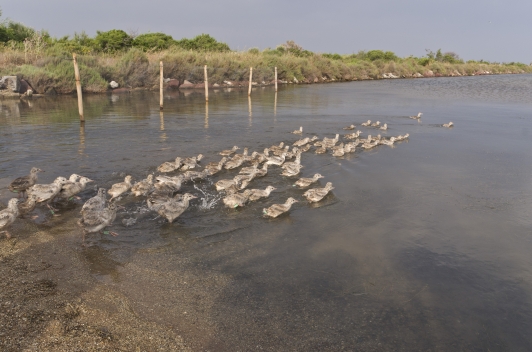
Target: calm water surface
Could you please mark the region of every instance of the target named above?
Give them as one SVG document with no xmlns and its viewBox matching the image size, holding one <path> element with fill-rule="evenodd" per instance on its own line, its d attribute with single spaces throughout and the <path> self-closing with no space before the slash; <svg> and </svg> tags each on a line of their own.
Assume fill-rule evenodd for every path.
<svg viewBox="0 0 532 352">
<path fill-rule="evenodd" d="M 250 102 L 245 91 L 211 92 L 208 108 L 201 93 L 167 93 L 164 114 L 158 112 L 158 95 L 144 91 L 128 95 L 86 96 L 86 127 L 79 127 L 75 97 L 39 98 L 28 102 L 0 101 L 0 201 L 4 204 L 12 195 L 6 189 L 10 181 L 36 165 L 46 170 L 39 182 L 50 182 L 57 176 L 78 173 L 96 180 L 97 186 L 108 187 L 130 173 L 138 181 L 166 160 L 203 153 L 207 158 L 201 163 L 220 160 L 217 152 L 235 145 L 253 150 L 299 139 L 288 132 L 303 126 L 307 136 L 331 137 L 345 126 L 375 119 L 388 124 L 387 136 L 410 133 L 410 141 L 351 154 L 342 158 L 304 153 L 302 175 L 324 174 L 321 185 L 331 181 L 336 189 L 321 202 L 312 206 L 303 201 L 302 193 L 274 167 L 266 177 L 252 182 L 252 188 L 277 187 L 271 197 L 238 210 L 223 208 L 213 185 L 218 179 L 234 177 L 235 171 L 223 171 L 210 180 L 184 187 L 200 198 L 172 225 L 146 210 L 144 200 L 126 196 L 119 201 L 124 207 L 113 227 L 120 237 L 90 235 L 88 248 L 80 250 L 97 279 L 122 292 L 133 302 L 135 311 L 144 317 L 176 328 L 196 350 L 227 351 L 449 350 L 532 351 L 532 166 L 530 152 L 532 125 L 532 76 L 514 75 L 346 83 L 282 88 L 277 95 L 269 88 L 255 90 Z M 261 217 L 262 208 L 284 200 L 290 195 L 300 200 L 288 215 L 270 221 Z M 64 221 L 75 221 L 82 201 L 60 207 Z M 54 231 L 49 215 L 39 209 L 37 223 Z M 424 112 L 421 124 L 405 116 Z M 96 193 L 92 185 L 82 196 L 85 200 Z M 126 227 L 121 220 L 135 217 L 136 224 Z M 451 120 L 456 124 L 452 130 L 440 127 Z M 361 127 L 364 136 L 378 132 Z"/>
</svg>

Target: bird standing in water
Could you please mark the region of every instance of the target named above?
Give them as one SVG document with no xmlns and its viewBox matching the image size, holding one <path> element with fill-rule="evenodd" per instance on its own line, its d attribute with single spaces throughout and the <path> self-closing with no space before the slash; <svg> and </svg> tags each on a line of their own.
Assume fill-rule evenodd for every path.
<svg viewBox="0 0 532 352">
<path fill-rule="evenodd" d="M 13 192 L 18 193 L 19 197 L 24 197 L 26 190 L 34 185 L 37 181 L 39 172 L 44 172 L 40 168 L 33 167 L 30 171 L 29 175 L 16 178 L 9 186 L 9 190 Z"/>
<path fill-rule="evenodd" d="M 7 238 L 11 238 L 10 233 L 5 229 L 15 221 L 19 214 L 19 211 L 18 207 L 19 199 L 13 197 L 8 203 L 8 207 L 0 212 L 0 229 L 0 233 L 5 233 Z"/>
</svg>

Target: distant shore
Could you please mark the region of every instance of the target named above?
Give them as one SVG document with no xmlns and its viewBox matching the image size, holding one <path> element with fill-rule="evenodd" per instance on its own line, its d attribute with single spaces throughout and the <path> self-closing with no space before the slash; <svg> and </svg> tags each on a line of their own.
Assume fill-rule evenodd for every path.
<svg viewBox="0 0 532 352">
<path fill-rule="evenodd" d="M 532 72 L 532 66 L 519 63 L 509 64 L 463 61 L 453 63 L 412 57 L 404 58 L 359 59 L 355 55 L 339 57 L 332 55 L 311 53 L 304 56 L 300 56 L 291 52 L 268 51 L 224 52 L 208 52 L 177 49 L 147 52 L 134 48 L 127 51 L 111 54 L 78 55 L 83 92 L 90 93 L 125 92 L 135 89 L 159 89 L 159 62 L 163 62 L 164 67 L 165 89 L 204 89 L 204 65 L 207 65 L 209 89 L 249 87 L 249 68 L 253 67 L 252 85 L 256 87 L 274 85 L 274 70 L 277 66 L 279 84 L 311 84 L 348 81 L 432 77 L 451 77 L 502 74 L 520 74 Z M 30 89 L 32 94 L 54 95 L 75 93 L 74 71 L 71 56 L 61 52 L 56 56 L 48 55 L 28 54 L 18 50 L 8 50 L 4 48 L 0 53 L 0 75 L 4 78 L 0 84 L 0 96 L 16 96 L 27 95 Z M 6 76 L 18 82 L 5 84 Z"/>
</svg>

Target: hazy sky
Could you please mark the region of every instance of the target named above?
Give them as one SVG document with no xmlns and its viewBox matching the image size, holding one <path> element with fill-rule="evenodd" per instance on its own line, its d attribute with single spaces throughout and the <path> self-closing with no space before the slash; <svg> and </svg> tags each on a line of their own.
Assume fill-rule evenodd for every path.
<svg viewBox="0 0 532 352">
<path fill-rule="evenodd" d="M 457 52 L 464 59 L 531 63 L 532 59 L 531 30 L 532 0 L 376 0 L 368 1 L 348 0 L 267 0 L 153 0 L 149 1 L 133 0 L 96 0 L 86 1 L 64 0 L 17 0 L 2 2 L 3 18 L 7 17 L 38 29 L 47 29 L 52 36 L 61 36 L 84 30 L 92 36 L 99 30 L 121 29 L 138 33 L 151 32 L 163 32 L 171 35 L 176 39 L 207 33 L 229 44 L 233 50 L 274 47 L 288 40 L 292 40 L 309 50 L 319 52 L 335 52 L 344 54 L 373 49 L 390 50 L 401 56 L 424 56 L 426 49 Z"/>
</svg>

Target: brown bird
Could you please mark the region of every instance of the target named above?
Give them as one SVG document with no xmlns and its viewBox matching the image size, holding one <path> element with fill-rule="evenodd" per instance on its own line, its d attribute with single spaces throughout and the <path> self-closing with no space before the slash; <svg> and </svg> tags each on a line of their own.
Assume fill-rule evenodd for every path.
<svg viewBox="0 0 532 352">
<path fill-rule="evenodd" d="M 39 171 L 40 172 L 44 171 L 38 168 L 34 167 L 31 170 L 29 175 L 16 178 L 14 181 L 12 181 L 8 188 L 11 191 L 19 194 L 19 198 L 21 195 L 23 198 L 27 189 L 33 186 L 37 181 Z"/>
<path fill-rule="evenodd" d="M 291 197 L 287 199 L 287 201 L 283 204 L 274 204 L 268 208 L 264 208 L 263 211 L 264 216 L 269 217 L 275 218 L 284 213 L 289 211 L 292 205 L 298 201 Z"/>
</svg>

